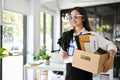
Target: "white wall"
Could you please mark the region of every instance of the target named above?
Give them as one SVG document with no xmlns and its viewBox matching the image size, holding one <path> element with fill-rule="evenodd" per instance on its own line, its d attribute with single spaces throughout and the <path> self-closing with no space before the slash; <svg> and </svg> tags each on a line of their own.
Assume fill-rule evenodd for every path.
<svg viewBox="0 0 120 80">
<path fill-rule="evenodd" d="M 27 20 L 28 21 L 27 24 L 27 45 L 28 51 L 33 52 L 34 53 L 38 51 L 40 47 L 40 14 L 39 7 L 39 3 L 34 0 L 31 0 L 28 7 Z"/>
<path fill-rule="evenodd" d="M 59 48 L 59 44 L 58 46 L 57 42 L 60 37 L 60 10 L 58 10 L 58 13 L 57 11 L 54 17 L 54 30 L 53 28 L 54 31 L 53 32 L 54 36 L 53 34 L 54 37 L 53 42 L 54 40 L 53 46 L 53 50 L 58 50 Z"/>
<path fill-rule="evenodd" d="M 29 54 L 27 56 L 27 63 L 29 63 L 33 62 L 33 54 L 38 52 L 38 51 L 40 47 L 40 16 L 39 18 L 40 14 L 39 7 L 39 2 L 38 2 L 35 0 L 30 0 L 29 2 L 28 0 L 27 7 L 27 51 Z M 33 80 L 34 77 L 33 70 L 28 70 L 27 79 L 28 80 Z"/>
</svg>

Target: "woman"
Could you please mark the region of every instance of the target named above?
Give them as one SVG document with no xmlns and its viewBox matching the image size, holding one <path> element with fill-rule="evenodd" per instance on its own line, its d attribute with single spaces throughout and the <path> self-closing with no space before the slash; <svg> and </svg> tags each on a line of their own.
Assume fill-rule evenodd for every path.
<svg viewBox="0 0 120 80">
<path fill-rule="evenodd" d="M 75 28 L 69 31 L 64 32 L 62 36 L 58 41 L 58 43 L 61 47 L 61 51 L 60 52 L 61 56 L 64 60 L 66 63 L 66 80 L 93 80 L 92 75 L 92 73 L 79 69 L 78 69 L 74 67 L 72 67 L 72 64 L 71 64 L 74 53 L 74 49 L 77 48 L 78 48 L 76 44 L 75 36 L 78 35 L 89 33 L 95 34 L 96 37 L 98 41 L 98 47 L 99 47 L 103 49 L 108 51 L 109 57 L 109 58 L 104 65 L 104 72 L 107 72 L 109 70 L 110 66 L 113 62 L 113 59 L 115 54 L 117 50 L 117 49 L 114 44 L 110 41 L 107 40 L 103 37 L 94 32 L 92 32 L 89 24 L 88 21 L 87 15 L 84 9 L 80 7 L 76 7 L 72 9 L 71 10 L 69 14 L 69 20 L 72 25 Z"/>
</svg>

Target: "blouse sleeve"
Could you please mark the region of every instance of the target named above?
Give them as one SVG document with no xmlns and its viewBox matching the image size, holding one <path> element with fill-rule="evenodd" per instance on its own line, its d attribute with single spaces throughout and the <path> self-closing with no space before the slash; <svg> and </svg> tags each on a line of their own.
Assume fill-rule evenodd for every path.
<svg viewBox="0 0 120 80">
<path fill-rule="evenodd" d="M 96 33 L 94 33 L 96 36 L 98 43 L 98 47 L 102 48 L 103 49 L 108 51 L 112 49 L 116 52 L 117 52 L 117 48 L 113 42 L 104 38 L 104 37 Z"/>
</svg>

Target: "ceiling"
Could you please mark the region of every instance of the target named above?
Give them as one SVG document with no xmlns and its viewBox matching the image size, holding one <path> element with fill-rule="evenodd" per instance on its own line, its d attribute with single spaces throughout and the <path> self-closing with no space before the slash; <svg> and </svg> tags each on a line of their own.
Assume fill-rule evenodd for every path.
<svg viewBox="0 0 120 80">
<path fill-rule="evenodd" d="M 46 6 L 55 10 L 62 9 L 66 9 L 71 8 L 77 6 L 83 7 L 90 6 L 99 5 L 104 4 L 115 3 L 120 2 L 120 0 L 39 0 L 40 3 Z"/>
</svg>

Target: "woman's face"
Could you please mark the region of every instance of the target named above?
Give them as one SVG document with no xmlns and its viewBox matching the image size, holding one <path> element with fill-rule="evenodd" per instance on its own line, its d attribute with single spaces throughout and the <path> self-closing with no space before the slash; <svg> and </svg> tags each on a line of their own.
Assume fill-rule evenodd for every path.
<svg viewBox="0 0 120 80">
<path fill-rule="evenodd" d="M 83 23 L 82 25 L 83 21 L 83 15 L 80 14 L 77 10 L 73 10 L 70 15 L 69 20 L 70 22 L 74 27 L 83 26 Z"/>
</svg>

